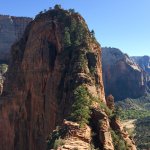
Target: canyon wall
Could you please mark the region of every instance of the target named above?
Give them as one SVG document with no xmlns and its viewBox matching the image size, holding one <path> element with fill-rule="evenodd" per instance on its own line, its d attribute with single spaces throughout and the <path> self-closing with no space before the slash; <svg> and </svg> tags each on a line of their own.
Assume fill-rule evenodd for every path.
<svg viewBox="0 0 150 150">
<path fill-rule="evenodd" d="M 123 53 L 118 49 L 114 48 L 102 48 L 102 58 L 103 74 L 103 78 L 104 82 L 105 90 L 106 95 L 112 94 L 115 98 L 117 100 L 122 100 L 126 98 L 137 98 L 142 96 L 148 91 L 149 91 L 148 85 L 149 77 L 145 71 L 127 55 Z"/>
<path fill-rule="evenodd" d="M 22 36 L 27 25 L 32 19 L 31 18 L 23 17 L 16 17 L 5 15 L 0 15 L 0 63 L 8 62 L 8 61 L 10 54 L 11 45 L 15 42 L 19 40 Z"/>
<path fill-rule="evenodd" d="M 143 70 L 149 74 L 150 77 L 150 57 L 148 56 L 134 56 L 132 57 L 131 57 Z"/>
</svg>

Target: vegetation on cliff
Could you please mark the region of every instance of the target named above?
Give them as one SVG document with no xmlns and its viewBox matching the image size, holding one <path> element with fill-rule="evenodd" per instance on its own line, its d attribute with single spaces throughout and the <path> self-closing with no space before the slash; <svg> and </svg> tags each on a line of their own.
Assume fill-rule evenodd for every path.
<svg viewBox="0 0 150 150">
<path fill-rule="evenodd" d="M 120 124 L 115 120 L 113 100 L 109 103 L 108 107 L 104 95 L 104 90 L 102 78 L 101 57 L 101 48 L 94 36 L 94 31 L 90 32 L 83 18 L 73 10 L 64 10 L 58 5 L 54 8 L 39 14 L 34 21 L 30 23 L 26 30 L 24 35 L 20 41 L 13 45 L 12 50 L 12 62 L 8 76 L 9 85 L 8 86 L 11 94 L 14 94 L 11 101 L 6 102 L 7 106 L 2 104 L 0 126 L 3 132 L 6 126 L 6 131 L 1 133 L 1 140 L 5 142 L 0 143 L 4 150 L 11 149 L 11 148 L 24 150 L 33 148 L 37 150 L 46 149 L 45 138 L 49 132 L 50 134 L 47 141 L 48 149 L 54 148 L 57 149 L 62 145 L 70 149 L 70 147 L 81 149 L 91 149 L 91 124 L 95 125 L 95 133 L 97 133 L 97 139 L 99 143 L 98 148 L 114 150 L 114 146 L 110 129 L 115 130 L 113 131 L 119 130 L 119 135 L 127 142 L 129 141 L 128 145 L 135 149 L 135 145 L 131 141 L 127 133 L 125 138 L 124 133 L 120 128 Z M 6 133 L 11 136 L 6 137 Z M 72 141 L 75 142 L 73 147 Z M 69 118 L 71 121 L 65 120 Z M 10 144 L 5 145 L 9 141 Z M 57 125 L 59 126 L 54 130 Z"/>
<path fill-rule="evenodd" d="M 74 95 L 75 101 L 73 105 L 72 106 L 72 110 L 71 117 L 70 119 L 75 122 L 77 122 L 81 125 L 79 126 L 84 126 L 84 125 L 89 123 L 89 119 L 90 119 L 91 112 L 90 108 L 91 104 L 92 101 L 89 93 L 85 87 L 84 86 L 81 86 L 77 87 L 74 91 Z"/>
<path fill-rule="evenodd" d="M 150 116 L 148 117 L 142 118 L 137 120 L 135 124 L 135 128 L 134 132 L 135 134 L 135 138 L 134 136 L 136 144 L 139 150 L 148 150 L 150 147 L 150 131 L 149 133 L 150 129 Z"/>
<path fill-rule="evenodd" d="M 137 144 L 137 149 L 142 150 L 148 149 L 150 145 L 149 140 L 150 142 L 150 136 L 148 130 L 149 132 L 150 116 L 150 96 L 149 94 L 145 94 L 145 95 L 137 99 L 131 99 L 129 98 L 119 102 L 116 104 L 121 108 L 120 113 L 120 115 L 121 119 L 127 121 L 133 119 L 135 120 L 134 124 L 134 128 L 132 129 L 131 136 L 133 136 L 135 140 L 136 146 Z"/>
</svg>

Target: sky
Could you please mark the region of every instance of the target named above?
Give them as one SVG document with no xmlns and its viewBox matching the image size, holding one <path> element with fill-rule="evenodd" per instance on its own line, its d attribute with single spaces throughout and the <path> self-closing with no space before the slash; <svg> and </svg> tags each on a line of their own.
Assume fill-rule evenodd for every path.
<svg viewBox="0 0 150 150">
<path fill-rule="evenodd" d="M 0 14 L 4 14 L 14 16 L 22 16 L 33 17 L 42 10 L 52 7 L 56 4 L 60 4 L 65 9 L 73 8 L 82 15 L 85 19 L 90 29 L 90 30 L 94 29 L 96 37 L 102 47 L 113 47 L 118 48 L 131 56 L 137 56 L 150 55 L 150 0 L 0 0 Z"/>
</svg>

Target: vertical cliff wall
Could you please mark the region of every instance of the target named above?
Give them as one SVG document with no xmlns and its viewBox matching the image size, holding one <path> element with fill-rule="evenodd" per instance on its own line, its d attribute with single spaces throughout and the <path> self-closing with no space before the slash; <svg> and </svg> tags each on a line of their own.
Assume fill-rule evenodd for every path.
<svg viewBox="0 0 150 150">
<path fill-rule="evenodd" d="M 148 56 L 133 56 L 135 57 L 131 57 L 142 69 L 150 75 L 150 57 Z"/>
<path fill-rule="evenodd" d="M 101 55 L 101 50 L 99 45 L 89 31 L 84 19 L 77 13 L 73 13 L 60 9 L 54 9 L 42 14 L 38 15 L 35 20 L 30 23 L 26 29 L 25 33 L 19 42 L 13 45 L 12 50 L 12 58 L 5 88 L 3 94 L 0 98 L 1 107 L 0 108 L 0 139 L 1 149 L 6 150 L 37 150 L 46 149 L 46 139 L 48 135 L 57 125 L 61 124 L 63 119 L 67 117 L 70 113 L 71 107 L 74 101 L 73 91 L 77 86 L 82 85 L 86 86 L 91 93 L 101 101 L 105 102 L 105 96 L 102 78 Z"/>
<path fill-rule="evenodd" d="M 148 89 L 147 85 L 148 77 L 147 75 L 140 66 L 133 61 L 128 55 L 122 53 L 119 49 L 113 48 L 102 48 L 102 55 L 103 77 L 106 95 L 112 94 L 115 98 L 117 100 L 122 100 L 126 98 L 137 98 L 142 96 L 146 93 Z"/>
<path fill-rule="evenodd" d="M 9 55 L 10 53 L 11 45 L 15 42 L 20 39 L 23 34 L 24 31 L 28 23 L 32 20 L 31 18 L 21 17 L 16 17 L 5 15 L 0 15 L 0 63 L 3 62 L 7 62 L 8 60 Z"/>
</svg>

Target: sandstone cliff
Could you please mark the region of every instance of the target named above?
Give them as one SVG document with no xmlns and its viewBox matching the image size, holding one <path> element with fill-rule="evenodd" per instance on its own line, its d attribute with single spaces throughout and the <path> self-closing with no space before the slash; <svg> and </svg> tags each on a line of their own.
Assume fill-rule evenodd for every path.
<svg viewBox="0 0 150 150">
<path fill-rule="evenodd" d="M 73 91 L 75 87 L 81 84 L 86 84 L 88 89 L 95 95 L 99 95 L 99 99 L 105 102 L 104 96 L 104 92 L 102 78 L 102 74 L 100 58 L 100 48 L 98 44 L 92 41 L 90 33 L 84 20 L 79 14 L 70 14 L 68 11 L 61 10 L 51 10 L 46 13 L 38 15 L 34 21 L 29 24 L 22 39 L 12 47 L 12 60 L 6 83 L 7 87 L 5 89 L 0 102 L 4 101 L 3 105 L 1 108 L 1 121 L 0 126 L 1 132 L 1 141 L 4 141 L 1 145 L 2 149 L 21 149 L 40 150 L 46 147 L 46 138 L 49 132 L 53 130 L 55 126 L 60 124 L 65 117 L 70 113 L 71 106 L 73 102 Z M 73 20 L 78 26 L 82 26 L 86 36 L 85 43 L 82 42 L 80 38 L 82 35 L 71 35 L 75 36 L 79 36 L 76 46 L 68 46 L 64 44 L 65 28 L 70 27 Z M 96 72 L 90 78 L 90 67 L 95 68 Z M 74 36 L 69 38 L 73 38 L 72 42 L 74 42 Z M 4 136 L 8 134 L 10 136 Z"/>
<path fill-rule="evenodd" d="M 20 17 L 16 17 L 5 15 L 0 15 L 0 63 L 2 63 L 7 62 L 9 57 L 11 46 L 15 41 L 19 40 L 21 36 L 22 36 L 25 29 L 27 25 L 32 19 L 30 18 Z"/>
<path fill-rule="evenodd" d="M 55 9 L 40 14 L 36 16 L 35 20 L 28 25 L 22 38 L 12 46 L 12 58 L 3 94 L 0 98 L 0 150 L 38 150 L 47 149 L 46 141 L 49 133 L 51 133 L 58 125 L 62 125 L 64 119 L 69 119 L 75 105 L 78 106 L 76 102 L 79 97 L 74 93 L 78 87 L 84 87 L 84 93 L 86 96 L 81 92 L 81 98 L 85 105 L 83 109 L 92 111 L 87 115 L 90 115 L 91 125 L 87 123 L 83 128 L 78 128 L 78 124 L 74 122 L 65 122 L 60 130 L 67 127 L 67 134 L 66 134 L 60 138 L 64 138 L 66 148 L 70 146 L 71 149 L 78 145 L 87 149 L 91 148 L 91 126 L 94 126 L 93 130 L 97 133 L 98 148 L 101 148 L 105 150 L 114 150 L 114 145 L 110 129 L 112 123 L 112 131 L 119 130 L 119 135 L 122 140 L 124 146 L 131 147 L 131 150 L 136 150 L 135 146 L 131 139 L 128 138 L 128 134 L 124 137 L 122 129 L 115 119 L 109 119 L 110 115 L 106 104 L 102 77 L 101 56 L 101 49 L 95 38 L 90 32 L 83 18 L 79 14 L 72 11 L 68 11 L 55 7 Z M 88 106 L 84 99 L 91 99 L 91 104 Z M 78 132 L 73 132 L 75 128 Z M 75 139 L 74 143 L 71 142 Z M 114 110 L 110 110 L 111 113 Z M 54 136 L 56 141 L 56 136 Z"/>
<path fill-rule="evenodd" d="M 131 57 L 142 69 L 150 75 L 150 57 L 148 56 L 140 56 L 142 57 L 138 56 L 137 57 L 135 56 L 133 57 Z"/>
<path fill-rule="evenodd" d="M 147 86 L 148 78 L 149 78 L 147 75 L 140 66 L 135 63 L 128 55 L 122 53 L 119 49 L 113 48 L 103 48 L 102 50 L 103 78 L 104 82 L 105 90 L 106 95 L 112 94 L 114 96 L 116 100 L 122 100 L 126 98 L 137 98 L 143 96 L 146 91 L 149 90 Z"/>
<path fill-rule="evenodd" d="M 136 57 L 130 57 L 144 70 L 147 74 L 147 85 L 149 89 L 150 89 L 150 57 L 148 56 L 138 57 L 134 56 Z M 150 94 L 150 90 L 149 91 Z"/>
</svg>

